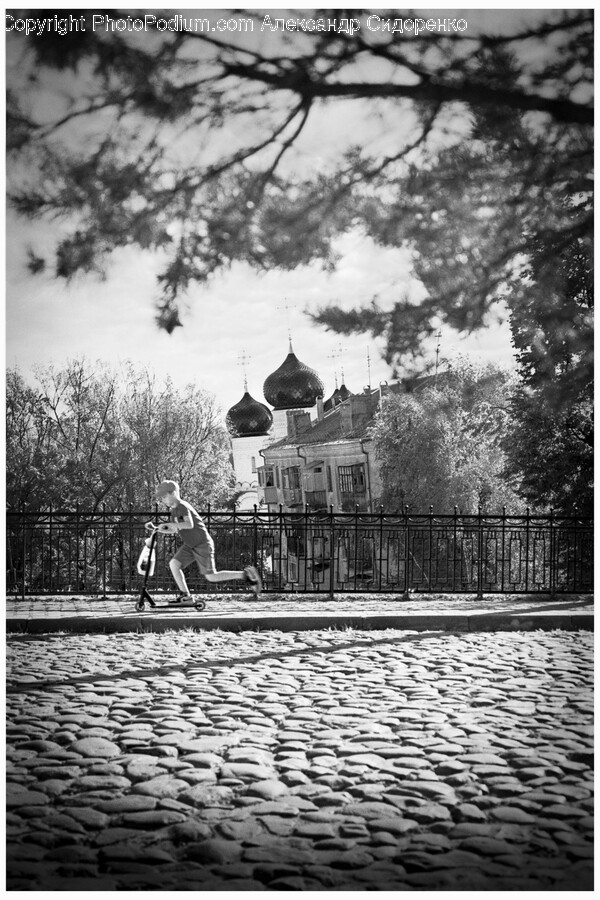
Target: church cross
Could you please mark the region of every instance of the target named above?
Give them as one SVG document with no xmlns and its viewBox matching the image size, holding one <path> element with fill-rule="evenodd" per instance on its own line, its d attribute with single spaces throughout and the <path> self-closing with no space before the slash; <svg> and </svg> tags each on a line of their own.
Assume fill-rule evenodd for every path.
<svg viewBox="0 0 600 900">
<path fill-rule="evenodd" d="M 247 375 L 247 368 L 246 370 L 247 363 L 252 357 L 246 354 L 245 350 L 242 350 L 238 357 L 238 361 L 237 365 L 242 367 L 243 374 L 244 378 L 244 390 L 247 391 L 248 390 Z"/>
</svg>

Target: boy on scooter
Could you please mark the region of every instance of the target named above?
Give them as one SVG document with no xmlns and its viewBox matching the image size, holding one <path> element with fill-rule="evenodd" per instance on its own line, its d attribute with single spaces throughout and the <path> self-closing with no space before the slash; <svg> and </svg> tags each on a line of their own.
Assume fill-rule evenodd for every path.
<svg viewBox="0 0 600 900">
<path fill-rule="evenodd" d="M 183 570 L 192 563 L 196 562 L 202 575 L 210 582 L 218 582 L 236 580 L 244 580 L 258 597 L 262 588 L 260 576 L 254 566 L 248 566 L 238 571 L 217 571 L 215 567 L 214 542 L 198 512 L 186 501 L 181 498 L 178 483 L 168 479 L 159 485 L 156 492 L 156 499 L 165 504 L 170 510 L 170 522 L 159 524 L 158 531 L 162 533 L 180 533 L 183 544 L 169 563 L 171 571 L 180 593 L 170 604 L 183 604 L 192 603 L 193 599 L 189 591 Z"/>
</svg>

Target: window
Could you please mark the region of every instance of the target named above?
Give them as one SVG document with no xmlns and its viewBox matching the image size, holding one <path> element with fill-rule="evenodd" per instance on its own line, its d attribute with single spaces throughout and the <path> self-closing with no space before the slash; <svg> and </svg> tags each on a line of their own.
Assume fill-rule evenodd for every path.
<svg viewBox="0 0 600 900">
<path fill-rule="evenodd" d="M 254 473 L 256 473 L 256 459 L 253 455 L 251 458 L 251 471 Z"/>
<path fill-rule="evenodd" d="M 357 507 L 360 509 L 366 509 L 366 489 L 365 468 L 363 464 L 357 464 L 348 466 L 338 466 L 338 480 L 340 496 L 340 503 L 343 511 L 350 511 Z"/>
<path fill-rule="evenodd" d="M 259 476 L 259 483 L 266 487 L 275 487 L 274 474 L 274 470 L 272 466 L 264 466 L 263 468 L 258 470 Z"/>
<path fill-rule="evenodd" d="M 366 489 L 365 472 L 363 463 L 349 466 L 339 466 L 338 471 L 339 487 L 340 493 L 353 495 L 365 493 Z"/>
<path fill-rule="evenodd" d="M 300 477 L 300 467 L 289 467 L 289 468 L 282 470 L 282 486 L 284 489 L 295 490 L 299 490 L 301 486 Z"/>
</svg>

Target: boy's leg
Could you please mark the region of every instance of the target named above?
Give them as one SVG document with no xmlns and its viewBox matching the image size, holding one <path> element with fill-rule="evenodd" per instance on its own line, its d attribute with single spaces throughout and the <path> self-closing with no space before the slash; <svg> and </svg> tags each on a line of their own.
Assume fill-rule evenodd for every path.
<svg viewBox="0 0 600 900">
<path fill-rule="evenodd" d="M 225 570 L 220 571 L 210 572 L 203 572 L 204 577 L 209 581 L 213 583 L 243 579 L 244 575 L 243 571 Z"/>
<path fill-rule="evenodd" d="M 176 584 L 180 591 L 179 596 L 173 601 L 168 601 L 173 604 L 185 602 L 192 599 L 187 584 L 183 569 L 187 563 L 181 552 L 184 548 L 181 548 L 175 556 L 170 561 L 169 566 Z"/>
<path fill-rule="evenodd" d="M 170 569 L 177 586 L 182 593 L 189 593 L 183 569 L 180 561 L 174 558 L 169 562 Z"/>
<path fill-rule="evenodd" d="M 251 566 L 247 566 L 244 570 L 233 571 L 227 570 L 203 573 L 205 578 L 210 582 L 214 583 L 219 582 L 237 580 L 244 580 L 257 596 L 260 594 L 262 586 L 260 577 L 255 567 Z"/>
<path fill-rule="evenodd" d="M 242 570 L 225 570 L 217 571 L 215 566 L 214 545 L 211 541 L 211 545 L 207 545 L 195 550 L 195 555 L 201 572 L 208 582 L 215 583 L 237 580 L 244 580 L 247 584 L 251 586 L 257 596 L 259 595 L 262 587 L 260 578 L 257 571 L 254 567 L 249 566 Z"/>
</svg>

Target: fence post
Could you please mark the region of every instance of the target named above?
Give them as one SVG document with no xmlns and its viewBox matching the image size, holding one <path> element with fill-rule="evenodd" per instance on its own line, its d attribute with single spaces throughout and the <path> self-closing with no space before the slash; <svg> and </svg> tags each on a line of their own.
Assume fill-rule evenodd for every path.
<svg viewBox="0 0 600 900">
<path fill-rule="evenodd" d="M 330 567 L 329 565 L 330 572 L 330 590 L 329 592 L 332 600 L 334 597 L 334 566 L 335 562 L 334 541 L 334 523 L 333 506 L 331 503 L 329 516 L 330 518 Z"/>
<path fill-rule="evenodd" d="M 257 565 L 258 563 L 258 536 L 257 513 L 258 509 L 256 504 L 254 504 L 253 509 L 253 521 L 252 544 L 252 564 Z M 261 578 L 263 573 L 261 572 Z"/>
<path fill-rule="evenodd" d="M 49 536 L 48 559 L 48 579 L 50 591 L 52 590 L 52 526 L 53 522 L 52 507 L 52 503 L 50 503 L 49 510 Z M 44 582 L 43 555 L 42 556 L 42 586 Z"/>
<path fill-rule="evenodd" d="M 76 530 L 75 553 L 75 589 L 78 593 L 80 589 L 80 533 L 79 510 L 79 500 L 76 503 Z"/>
<path fill-rule="evenodd" d="M 232 565 L 234 568 L 243 567 L 243 560 L 240 559 L 238 564 L 237 553 L 237 548 L 238 544 L 237 537 L 237 505 L 235 501 L 233 501 L 232 506 L 233 527 L 232 532 Z"/>
<path fill-rule="evenodd" d="M 107 563 L 106 540 L 106 505 L 104 501 L 102 504 L 102 541 L 103 549 L 102 558 L 103 562 L 102 573 L 103 595 L 103 599 L 106 600 L 107 593 L 106 590 L 106 567 Z"/>
<path fill-rule="evenodd" d="M 549 529 L 550 551 L 550 595 L 551 599 L 554 599 L 556 591 L 556 575 L 555 568 L 556 564 L 555 553 L 554 522 L 554 513 L 553 509 L 550 509 L 549 518 Z"/>
<path fill-rule="evenodd" d="M 382 587 L 383 551 L 383 520 L 384 514 L 382 505 L 380 505 L 379 512 L 379 569 L 378 590 L 381 591 Z M 389 557 L 387 557 L 388 561 L 388 573 L 389 571 Z"/>
<path fill-rule="evenodd" d="M 130 500 L 129 509 L 127 520 L 128 520 L 128 537 L 129 555 L 128 578 L 128 587 L 130 591 L 132 587 L 133 571 L 135 555 L 133 527 L 133 522 L 132 518 L 133 514 L 133 505 Z"/>
<path fill-rule="evenodd" d="M 529 558 L 530 536 L 530 510 L 527 506 L 526 513 L 526 536 L 525 534 L 526 541 L 525 564 L 525 591 L 527 594 L 529 583 Z"/>
<path fill-rule="evenodd" d="M 358 544 L 359 540 L 358 525 L 359 505 L 355 504 L 354 535 L 354 591 L 356 591 L 357 587 L 358 552 Z"/>
<path fill-rule="evenodd" d="M 21 501 L 22 538 L 22 580 L 21 597 L 23 601 L 25 597 L 26 551 L 26 533 L 25 506 L 24 501 Z"/>
<path fill-rule="evenodd" d="M 281 591 L 284 582 L 283 573 L 283 538 L 285 533 L 286 541 L 286 575 L 288 570 L 287 561 L 287 532 L 284 532 L 283 513 L 283 507 L 281 503 L 279 505 L 278 517 L 279 525 L 279 581 L 278 586 Z M 287 578 L 285 580 L 287 583 Z"/>
<path fill-rule="evenodd" d="M 462 585 L 462 554 L 460 560 L 457 554 L 457 545 L 458 535 L 457 531 L 458 513 L 458 509 L 457 505 L 454 505 L 453 524 L 453 538 L 452 575 L 452 590 L 455 591 L 457 583 L 457 570 L 458 568 L 459 581 Z"/>
<path fill-rule="evenodd" d="M 502 512 L 502 538 L 501 561 L 501 592 L 504 592 L 506 568 L 506 507 L 503 505 Z M 510 576 L 510 571 L 507 572 Z"/>
<path fill-rule="evenodd" d="M 483 599 L 483 544 L 482 521 L 482 510 L 481 506 L 478 506 L 477 523 L 478 521 L 478 544 L 477 585 L 477 595 L 478 599 Z"/>
<path fill-rule="evenodd" d="M 409 512 L 409 507 L 407 504 L 404 509 L 404 524 L 405 546 L 405 571 L 404 584 L 403 599 L 407 600 L 409 597 L 409 554 L 410 540 L 409 531 L 410 527 Z"/>
<path fill-rule="evenodd" d="M 431 593 L 432 560 L 433 554 L 433 506 L 430 504 L 429 513 L 429 537 L 428 560 L 428 572 L 427 576 L 428 584 L 428 589 Z"/>
</svg>

